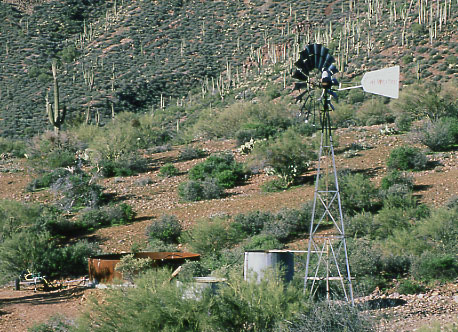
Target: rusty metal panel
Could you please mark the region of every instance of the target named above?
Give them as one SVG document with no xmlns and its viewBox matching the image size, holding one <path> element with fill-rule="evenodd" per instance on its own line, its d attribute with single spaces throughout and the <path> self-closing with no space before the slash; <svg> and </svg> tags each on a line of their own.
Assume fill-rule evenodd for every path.
<svg viewBox="0 0 458 332">
<path fill-rule="evenodd" d="M 120 254 L 108 254 L 93 256 L 88 258 L 89 278 L 91 283 L 110 283 L 115 279 L 122 280 L 122 274 L 114 269 L 116 264 L 120 262 L 121 258 L 132 253 L 122 253 Z M 134 258 L 150 258 L 152 261 L 152 266 L 155 267 L 169 266 L 174 269 L 181 265 L 187 261 L 193 261 L 201 259 L 199 254 L 183 252 L 140 252 L 138 253 L 134 253 Z"/>
</svg>

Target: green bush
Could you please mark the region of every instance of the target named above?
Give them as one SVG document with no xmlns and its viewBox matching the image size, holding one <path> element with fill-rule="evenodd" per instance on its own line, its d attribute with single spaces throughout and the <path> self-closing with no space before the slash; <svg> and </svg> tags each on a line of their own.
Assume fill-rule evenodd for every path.
<svg viewBox="0 0 458 332">
<path fill-rule="evenodd" d="M 72 210 L 87 207 L 94 208 L 100 205 L 102 198 L 102 188 L 93 182 L 91 176 L 83 172 L 70 174 L 66 177 L 62 177 L 52 184 L 51 189 L 53 192 L 61 194 L 63 196 L 58 203 L 64 210 Z"/>
<path fill-rule="evenodd" d="M 303 209 L 299 210 L 289 209 L 284 209 L 277 213 L 274 218 L 266 223 L 264 227 L 263 232 L 271 235 L 279 241 L 284 243 L 288 241 L 309 230 L 309 226 L 311 221 L 311 209 L 309 205 L 304 205 Z"/>
<path fill-rule="evenodd" d="M 74 322 L 63 316 L 58 314 L 58 315 L 53 316 L 47 321 L 43 323 L 37 324 L 28 329 L 28 332 L 70 332 L 75 326 Z"/>
<path fill-rule="evenodd" d="M 348 173 L 339 177 L 339 185 L 342 207 L 347 214 L 352 215 L 364 211 L 371 211 L 378 206 L 377 195 L 376 196 L 377 191 L 369 178 L 359 173 L 354 174 Z"/>
<path fill-rule="evenodd" d="M 182 228 L 180 223 L 176 217 L 172 215 L 162 215 L 159 219 L 151 224 L 147 227 L 146 234 L 150 241 L 156 239 L 163 241 L 165 243 L 177 243 L 182 231 Z"/>
<path fill-rule="evenodd" d="M 186 147 L 181 150 L 180 150 L 178 158 L 183 161 L 187 160 L 191 160 L 205 157 L 207 153 L 203 150 L 199 148 L 195 148 L 191 146 L 186 146 Z"/>
<path fill-rule="evenodd" d="M 387 165 L 389 169 L 404 170 L 422 170 L 426 169 L 428 161 L 424 153 L 422 153 L 420 149 L 414 147 L 406 146 L 402 146 L 392 150 L 387 161 Z"/>
<path fill-rule="evenodd" d="M 221 109 L 207 109 L 201 112 L 199 119 L 192 129 L 196 135 L 210 138 L 219 137 L 234 138 L 236 133 L 244 131 L 251 131 L 260 137 L 266 137 L 266 135 L 273 135 L 284 130 L 291 125 L 291 114 L 289 108 L 283 101 L 277 103 L 267 102 L 262 102 L 257 104 L 246 102 L 234 103 L 228 107 Z M 244 137 L 239 133 L 240 137 Z"/>
<path fill-rule="evenodd" d="M 267 165 L 271 167 L 276 175 L 289 185 L 293 184 L 309 167 L 311 160 L 316 157 L 309 143 L 293 128 L 290 128 L 280 135 L 275 141 L 269 141 L 255 145 L 252 155 L 252 164 L 257 165 Z"/>
<path fill-rule="evenodd" d="M 159 176 L 164 177 L 171 177 L 179 175 L 180 172 L 178 168 L 176 168 L 173 164 L 169 163 L 166 164 L 160 168 L 159 172 Z"/>
<path fill-rule="evenodd" d="M 455 118 L 444 117 L 446 118 L 441 118 L 435 121 L 430 121 L 425 124 L 415 135 L 419 137 L 420 142 L 427 146 L 433 151 L 445 151 L 449 150 L 454 147 L 454 145 L 458 143 L 458 120 Z"/>
<path fill-rule="evenodd" d="M 298 315 L 291 325 L 285 329 L 285 331 L 292 332 L 312 331 L 317 332 L 339 332 L 344 331 L 365 332 L 374 331 L 375 323 L 373 319 L 359 308 L 346 303 L 336 303 L 329 301 L 322 301 L 324 302 L 314 303 L 312 308 L 305 314 Z"/>
<path fill-rule="evenodd" d="M 345 229 L 346 235 L 357 238 L 366 236 L 370 235 L 373 231 L 373 221 L 374 217 L 371 213 L 363 211 L 359 213 L 348 219 L 348 221 L 345 225 Z"/>
<path fill-rule="evenodd" d="M 83 212 L 78 218 L 76 224 L 82 232 L 90 232 L 98 229 L 103 227 L 126 224 L 132 222 L 134 219 L 136 214 L 133 210 L 131 206 L 123 202 L 122 204 L 97 208 L 89 209 Z"/>
<path fill-rule="evenodd" d="M 263 229 L 266 224 L 270 222 L 274 219 L 274 215 L 269 212 L 258 211 L 254 211 L 246 214 L 239 214 L 234 217 L 234 221 L 230 226 L 239 228 L 243 232 L 244 232 L 249 236 L 255 235 L 260 233 Z"/>
<path fill-rule="evenodd" d="M 26 189 L 29 191 L 33 191 L 44 188 L 48 188 L 58 180 L 62 178 L 64 178 L 70 175 L 70 171 L 68 169 L 62 168 L 58 168 L 48 172 L 44 173 L 43 175 L 33 180 L 27 185 Z"/>
<path fill-rule="evenodd" d="M 395 169 L 390 171 L 382 178 L 380 187 L 382 188 L 380 189 L 387 190 L 391 188 L 391 187 L 395 185 L 399 185 L 404 186 L 411 190 L 413 189 L 413 177 L 403 172 L 401 172 Z"/>
<path fill-rule="evenodd" d="M 261 191 L 264 192 L 269 193 L 283 191 L 288 189 L 289 185 L 284 178 L 278 178 L 266 182 L 261 185 Z"/>
<path fill-rule="evenodd" d="M 209 178 L 214 178 L 219 186 L 226 188 L 231 188 L 245 179 L 245 173 L 242 164 L 236 162 L 232 154 L 217 154 L 209 157 L 203 162 L 196 165 L 189 170 L 189 180 L 198 180 L 203 181 Z"/>
<path fill-rule="evenodd" d="M 115 267 L 115 271 L 122 273 L 122 278 L 131 282 L 133 282 L 134 277 L 152 267 L 152 260 L 149 258 L 134 258 L 134 254 L 129 254 L 122 257 Z"/>
<path fill-rule="evenodd" d="M 141 157 L 134 153 L 129 155 L 125 154 L 121 157 L 115 160 L 103 159 L 98 163 L 98 167 L 100 167 L 102 175 L 105 177 L 110 177 L 131 176 L 140 173 L 145 172 L 148 168 L 148 163 L 145 158 Z"/>
<path fill-rule="evenodd" d="M 282 249 L 285 245 L 282 243 L 272 235 L 270 234 L 258 234 L 250 238 L 248 242 L 244 244 L 244 250 L 271 250 Z"/>
<path fill-rule="evenodd" d="M 58 136 L 55 132 L 46 132 L 39 136 L 34 137 L 27 148 L 27 157 L 32 164 L 41 168 L 52 169 L 61 167 L 76 166 L 76 152 L 84 147 L 84 145 L 77 138 L 66 132 L 61 131 Z"/>
<path fill-rule="evenodd" d="M 106 293 L 103 303 L 94 299 L 89 305 L 86 312 L 80 321 L 77 331 L 91 331 L 96 332 L 111 331 L 115 325 L 117 330 L 124 331 L 174 331 L 178 332 L 219 331 L 276 331 L 279 323 L 293 318 L 294 314 L 300 311 L 305 311 L 302 289 L 284 285 L 281 281 L 271 278 L 258 284 L 244 281 L 239 273 L 231 273 L 226 283 L 220 286 L 215 295 L 208 291 L 199 291 L 188 282 L 184 280 L 179 287 L 174 283 L 169 283 L 170 271 L 166 270 L 151 270 L 136 280 L 136 288 L 114 289 Z"/>
<path fill-rule="evenodd" d="M 6 138 L 0 137 L 0 154 L 10 154 L 15 157 L 23 157 L 26 152 L 26 146 L 25 142 L 17 140 L 13 140 Z"/>
<path fill-rule="evenodd" d="M 181 198 L 187 201 L 196 201 L 212 199 L 220 198 L 223 194 L 223 188 L 213 179 L 208 179 L 203 181 L 195 181 L 191 180 L 186 182 L 181 183 L 178 187 L 178 193 Z"/>
<path fill-rule="evenodd" d="M 425 251 L 423 254 L 413 260 L 412 265 L 412 274 L 416 279 L 421 280 L 429 281 L 430 280 L 451 280 L 455 279 L 458 275 L 458 263 L 457 258 L 453 254 L 449 254 L 436 252 Z"/>
<path fill-rule="evenodd" d="M 398 293 L 406 295 L 411 294 L 415 294 L 422 293 L 426 291 L 426 288 L 422 285 L 412 280 L 401 280 L 398 285 L 397 284 L 396 290 Z"/>
<path fill-rule="evenodd" d="M 192 251 L 205 255 L 210 256 L 214 254 L 219 254 L 223 249 L 228 248 L 241 241 L 244 235 L 231 228 L 227 219 L 217 218 L 213 218 L 211 219 L 204 219 L 200 221 L 191 229 L 184 234 L 184 241 L 188 244 Z"/>
<path fill-rule="evenodd" d="M 53 238 L 49 232 L 34 232 L 25 230 L 15 233 L 3 241 L 0 245 L 0 266 L 1 282 L 10 281 L 20 275 L 23 271 L 28 269 L 36 273 L 38 272 L 51 278 L 74 276 L 79 276 L 87 274 L 87 258 L 96 252 L 96 246 L 85 241 L 80 241 L 74 244 L 62 245 Z"/>
<path fill-rule="evenodd" d="M 388 122 L 392 122 L 394 118 L 389 111 L 388 106 L 384 104 L 381 100 L 377 99 L 378 100 L 368 100 L 362 104 L 360 108 L 356 112 L 356 120 L 363 125 L 368 125 L 383 124 Z"/>
</svg>

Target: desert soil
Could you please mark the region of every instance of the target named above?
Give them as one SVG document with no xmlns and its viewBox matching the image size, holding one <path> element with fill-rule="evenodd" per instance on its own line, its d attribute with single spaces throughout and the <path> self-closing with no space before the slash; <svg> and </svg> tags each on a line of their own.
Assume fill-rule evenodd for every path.
<svg viewBox="0 0 458 332">
<path fill-rule="evenodd" d="M 146 243 L 145 228 L 163 214 L 171 214 L 177 216 L 185 228 L 190 227 L 202 218 L 226 214 L 230 215 L 256 210 L 278 211 L 283 208 L 296 208 L 313 199 L 314 171 L 304 174 L 304 184 L 278 193 L 262 193 L 259 186 L 272 178 L 261 172 L 251 177 L 244 185 L 228 190 L 228 195 L 224 199 L 189 203 L 180 201 L 176 190 L 179 183 L 185 180 L 187 171 L 202 160 L 178 161 L 180 147 L 176 147 L 169 151 L 147 155 L 151 162 L 151 171 L 136 176 L 121 178 L 100 179 L 100 184 L 118 199 L 132 205 L 137 213 L 136 223 L 101 229 L 88 237 L 99 242 L 104 252 L 115 252 L 130 251 L 133 244 L 145 247 Z M 74 287 L 65 290 L 46 293 L 32 290 L 13 291 L 11 286 L 0 290 L 0 331 L 26 331 L 28 327 L 46 320 L 57 312 L 72 319 L 77 317 L 83 308 L 88 295 L 99 290 Z M 338 169 L 348 169 L 364 172 L 377 184 L 386 173 L 386 161 L 391 149 L 404 144 L 415 145 L 407 135 L 386 135 L 381 133 L 385 126 L 371 126 L 358 128 L 338 129 L 337 134 L 336 163 Z M 415 301 L 407 301 L 403 305 L 390 308 L 373 310 L 371 314 L 390 319 L 381 323 L 380 330 L 399 331 L 414 331 L 417 327 L 435 321 L 451 321 L 458 316 L 458 281 L 447 286 L 447 298 L 441 290 L 432 290 L 424 296 L 425 300 L 434 297 L 424 308 L 439 308 L 432 314 L 415 307 Z M 453 151 L 428 155 L 433 167 L 425 171 L 411 173 L 415 180 L 415 195 L 423 202 L 433 206 L 443 206 L 451 196 L 458 195 L 458 151 Z M 25 190 L 26 185 L 35 176 L 24 160 L 16 159 L 0 160 L 0 199 L 12 199 L 27 202 L 51 202 L 54 196 L 48 191 L 30 193 Z M 199 142 L 194 144 L 211 152 L 229 151 L 234 152 L 237 160 L 242 161 L 248 157 L 238 153 L 234 140 Z M 169 178 L 162 178 L 158 176 L 159 167 L 168 162 L 172 162 L 183 174 Z M 356 153 L 344 152 L 352 144 L 369 147 Z M 296 249 L 305 249 L 303 240 L 290 245 Z M 440 305 L 444 300 L 450 302 L 450 306 L 444 311 Z M 410 308 L 407 314 L 398 308 Z"/>
</svg>

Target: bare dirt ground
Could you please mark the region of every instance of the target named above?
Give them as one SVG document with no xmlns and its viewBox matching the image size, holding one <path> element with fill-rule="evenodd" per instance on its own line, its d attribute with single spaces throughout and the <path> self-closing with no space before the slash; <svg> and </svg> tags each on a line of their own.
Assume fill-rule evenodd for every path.
<svg viewBox="0 0 458 332">
<path fill-rule="evenodd" d="M 304 184 L 279 193 L 262 193 L 259 188 L 261 184 L 272 179 L 263 173 L 254 175 L 243 185 L 229 190 L 227 195 L 224 199 L 189 203 L 181 202 L 177 194 L 177 185 L 186 179 L 186 172 L 194 165 L 203 160 L 177 161 L 180 149 L 178 146 L 170 151 L 148 155 L 151 161 L 151 171 L 137 176 L 121 178 L 101 179 L 99 183 L 106 188 L 106 192 L 114 194 L 116 198 L 132 205 L 137 213 L 137 221 L 132 224 L 101 229 L 89 237 L 98 240 L 104 252 L 130 251 L 133 244 L 146 246 L 145 228 L 162 214 L 176 215 L 186 229 L 203 218 L 223 214 L 231 215 L 256 210 L 277 211 L 281 209 L 298 207 L 313 199 L 314 170 L 304 175 Z M 57 312 L 72 319 L 79 315 L 89 294 L 98 290 L 75 288 L 48 293 L 28 291 L 13 291 L 11 286 L 0 290 L 0 331 L 25 331 L 32 325 L 46 320 Z M 411 140 L 405 135 L 382 135 L 383 125 L 357 128 L 341 129 L 337 130 L 338 144 L 336 151 L 336 162 L 338 169 L 348 169 L 365 172 L 377 185 L 386 172 L 386 160 L 391 150 L 395 147 L 406 144 L 412 145 Z M 458 151 L 428 155 L 433 165 L 429 170 L 412 173 L 415 180 L 415 193 L 421 201 L 433 206 L 443 206 L 451 196 L 458 195 Z M 28 202 L 50 202 L 53 198 L 52 194 L 46 191 L 30 193 L 23 189 L 33 177 L 33 173 L 23 160 L 6 160 L 0 162 L 0 199 L 13 199 Z M 384 330 L 412 331 L 417 327 L 445 317 L 458 317 L 458 303 L 441 316 L 440 310 L 433 315 L 424 315 L 419 310 L 405 315 L 400 311 L 392 310 L 393 317 L 383 326 Z M 210 152 L 231 151 L 235 153 L 237 161 L 248 158 L 238 153 L 234 141 L 197 142 L 196 144 Z M 180 176 L 169 178 L 158 177 L 158 170 L 165 162 L 171 162 L 183 172 Z M 353 143 L 371 148 L 350 154 L 343 152 Z M 457 292 L 456 282 L 450 298 L 453 302 Z M 294 248 L 300 247 L 305 241 L 297 241 Z"/>
</svg>

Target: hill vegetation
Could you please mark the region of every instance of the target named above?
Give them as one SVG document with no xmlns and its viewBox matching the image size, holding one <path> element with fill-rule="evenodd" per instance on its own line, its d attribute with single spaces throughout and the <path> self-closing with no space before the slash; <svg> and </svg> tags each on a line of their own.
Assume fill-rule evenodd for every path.
<svg viewBox="0 0 458 332">
<path fill-rule="evenodd" d="M 381 180 L 370 179 L 376 169 L 358 169 L 355 164 L 338 174 L 345 217 L 351 268 L 358 296 L 387 288 L 405 294 L 418 292 L 435 283 L 455 280 L 458 275 L 458 257 L 454 253 L 458 237 L 458 198 L 447 194 L 447 204 L 432 207 L 419 200 L 414 179 L 415 172 L 441 172 L 438 158 L 455 158 L 458 145 L 457 3 L 450 1 L 340 1 L 336 2 L 272 1 L 196 1 L 72 0 L 28 2 L 13 0 L 0 2 L 0 143 L 1 165 L 21 164 L 34 178 L 23 188 L 36 203 L 0 200 L 0 282 L 5 283 L 29 268 L 56 279 L 86 274 L 86 257 L 99 251 L 94 232 L 142 222 L 135 217 L 141 208 L 121 191 L 107 190 L 107 186 L 129 179 L 135 186 L 148 188 L 149 199 L 167 189 L 152 189 L 151 174 L 157 171 L 163 183 L 173 182 L 177 201 L 197 209 L 210 200 L 224 206 L 238 188 L 263 175 L 273 176 L 260 187 L 265 196 L 311 187 L 310 173 L 316 159 L 318 119 L 306 119 L 295 99 L 290 72 L 299 52 L 308 42 L 323 42 L 333 53 L 340 71 L 339 80 L 357 82 L 363 72 L 401 63 L 403 87 L 398 101 L 367 95 L 358 90 L 342 91 L 331 121 L 338 127 L 384 125 L 379 135 L 403 136 L 404 144 L 385 150 Z M 130 250 L 176 251 L 186 249 L 203 254 L 200 262 L 186 263 L 179 278 L 185 287 L 170 287 L 168 271 L 142 271 L 130 277 L 139 287 L 105 293 L 106 300 L 93 303 L 75 329 L 104 331 L 114 328 L 140 330 L 153 326 L 158 330 L 195 331 L 343 330 L 337 322 L 349 322 L 348 330 L 368 331 L 373 328 L 371 320 L 345 305 L 329 308 L 326 302 L 315 306 L 303 299 L 300 277 L 286 287 L 274 280 L 264 280 L 259 287 L 241 281 L 234 271 L 240 271 L 242 251 L 289 248 L 306 237 L 312 214 L 311 202 L 302 202 L 300 206 L 269 211 L 252 208 L 226 213 L 209 213 L 201 220 L 190 222 L 167 213 L 142 225 L 146 242 L 134 244 Z M 185 292 L 191 277 L 211 275 L 227 278 L 227 285 L 216 295 L 203 292 L 198 300 Z M 336 146 L 342 158 L 354 158 L 375 147 L 362 140 L 341 147 L 336 134 Z M 239 148 L 236 152 L 213 148 L 219 140 L 232 140 Z M 124 261 L 125 268 L 131 272 L 149 264 Z M 179 146 L 180 152 L 177 157 L 154 157 Z M 0 170 L 8 174 L 25 171 L 6 167 Z"/>
<path fill-rule="evenodd" d="M 193 102 L 193 96 L 197 91 L 205 100 L 203 105 L 215 105 L 228 98 L 233 90 L 244 91 L 248 78 L 266 72 L 268 81 L 284 80 L 281 90 L 291 88 L 289 73 L 298 51 L 308 42 L 322 42 L 332 51 L 346 80 L 368 70 L 396 63 L 403 64 L 404 85 L 419 80 L 444 82 L 456 76 L 456 5 L 453 1 L 412 3 L 406 2 L 317 2 L 311 3 L 300 1 L 146 1 L 64 0 L 41 2 L 32 8 L 32 2 L 27 7 L 29 12 L 22 12 L 8 2 L 1 2 L 0 61 L 2 65 L 0 84 L 1 135 L 8 137 L 29 137 L 49 127 L 45 110 L 45 94 L 53 95 L 51 65 L 53 59 L 57 60 L 61 107 L 66 106 L 68 123 L 90 122 L 103 124 L 114 114 L 123 111 L 143 112 L 169 105 L 188 105 Z M 20 9 L 24 8 L 24 2 L 16 1 Z M 182 119 L 184 115 L 177 112 L 176 117 Z"/>
</svg>

